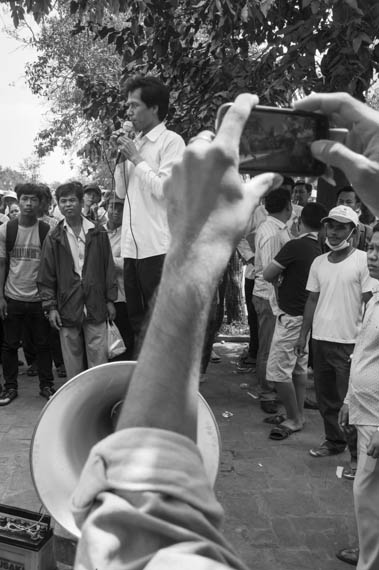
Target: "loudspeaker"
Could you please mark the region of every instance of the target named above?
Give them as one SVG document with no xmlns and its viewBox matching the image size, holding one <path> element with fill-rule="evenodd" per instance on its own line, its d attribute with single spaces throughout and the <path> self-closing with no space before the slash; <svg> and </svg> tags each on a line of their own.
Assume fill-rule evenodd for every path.
<svg viewBox="0 0 379 570">
<path fill-rule="evenodd" d="M 91 449 L 97 442 L 114 432 L 115 416 L 119 410 L 119 402 L 124 400 L 136 363 L 127 361 L 104 364 L 90 369 L 78 375 L 63 385 L 48 402 L 41 413 L 33 434 L 30 452 L 30 465 L 34 485 L 42 503 L 55 520 L 67 531 L 77 538 L 81 535 L 75 523 L 70 508 L 70 499 L 78 483 L 80 475 Z M 218 470 L 220 458 L 220 435 L 214 415 L 203 397 L 198 393 L 198 419 L 197 442 L 210 483 L 214 485 Z"/>
</svg>

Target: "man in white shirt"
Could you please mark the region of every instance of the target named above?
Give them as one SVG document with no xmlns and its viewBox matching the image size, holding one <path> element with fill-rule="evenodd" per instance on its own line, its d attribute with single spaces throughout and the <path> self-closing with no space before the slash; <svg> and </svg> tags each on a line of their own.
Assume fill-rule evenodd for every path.
<svg viewBox="0 0 379 570">
<path fill-rule="evenodd" d="M 156 76 L 134 77 L 124 86 L 127 95 L 128 115 L 138 136 L 133 140 L 125 134 L 118 139 L 119 155 L 122 162 L 117 165 L 115 173 L 116 194 L 125 200 L 122 229 L 121 254 L 124 259 L 124 271 L 125 293 L 129 317 L 136 339 L 138 338 L 149 303 L 160 281 L 164 258 L 170 244 L 170 235 L 167 219 L 166 203 L 163 192 L 163 183 L 170 175 L 174 162 L 181 159 L 185 146 L 183 139 L 177 134 L 167 129 L 163 122 L 168 111 L 169 97 L 168 90 Z"/>
<path fill-rule="evenodd" d="M 354 499 L 359 541 L 359 549 L 344 549 L 337 554 L 338 558 L 348 563 L 357 564 L 358 570 L 376 570 L 379 566 L 379 440 L 379 354 L 378 350 L 379 334 L 379 223 L 373 229 L 373 235 L 367 251 L 367 262 L 370 275 L 375 281 L 372 297 L 367 304 L 362 326 L 353 352 L 348 392 L 339 414 L 339 422 L 342 430 L 350 430 L 354 424 L 358 432 L 358 464 L 356 476 L 354 482 Z"/>
<path fill-rule="evenodd" d="M 256 273 L 253 294 L 253 303 L 258 317 L 259 337 L 259 345 L 257 357 L 256 371 L 260 392 L 262 410 L 268 413 L 276 413 L 277 409 L 275 393 L 266 380 L 266 368 L 276 321 L 276 313 L 278 309 L 274 285 L 266 281 L 263 277 L 263 270 L 268 266 L 279 251 L 291 238 L 286 224 L 292 214 L 291 195 L 288 189 L 279 188 L 268 194 L 265 199 L 265 207 L 268 213 L 267 219 L 257 228 L 255 243 L 255 267 Z"/>
<path fill-rule="evenodd" d="M 338 414 L 347 391 L 350 369 L 351 357 L 361 324 L 363 312 L 363 304 L 369 300 L 373 284 L 368 272 L 365 253 L 355 249 L 350 241 L 357 230 L 359 216 L 348 206 L 337 206 L 330 211 L 328 217 L 322 220 L 326 229 L 326 243 L 331 251 L 316 258 L 311 267 L 307 284 L 309 295 L 305 306 L 303 324 L 295 349 L 298 355 L 304 354 L 307 335 L 312 325 L 314 372 L 315 387 L 320 413 L 324 421 L 325 440 L 319 447 L 309 450 L 312 457 L 323 457 L 343 452 L 347 443 L 346 438 L 338 423 Z M 356 450 L 353 442 L 348 442 L 353 464 L 356 460 Z"/>
</svg>

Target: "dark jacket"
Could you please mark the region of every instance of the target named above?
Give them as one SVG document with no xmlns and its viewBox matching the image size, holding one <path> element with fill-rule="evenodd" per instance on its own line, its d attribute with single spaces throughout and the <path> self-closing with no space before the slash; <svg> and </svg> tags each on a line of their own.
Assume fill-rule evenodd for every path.
<svg viewBox="0 0 379 570">
<path fill-rule="evenodd" d="M 88 320 L 95 323 L 104 322 L 108 316 L 106 303 L 117 299 L 117 284 L 114 263 L 108 236 L 104 228 L 96 227 L 91 229 L 86 233 L 85 254 L 82 278 L 75 272 L 74 263 L 65 229 L 62 220 L 52 232 L 45 239 L 42 251 L 40 268 L 37 280 L 38 287 L 44 310 L 57 309 L 60 315 L 63 326 L 79 326 L 83 320 L 83 310 L 85 304 Z"/>
</svg>

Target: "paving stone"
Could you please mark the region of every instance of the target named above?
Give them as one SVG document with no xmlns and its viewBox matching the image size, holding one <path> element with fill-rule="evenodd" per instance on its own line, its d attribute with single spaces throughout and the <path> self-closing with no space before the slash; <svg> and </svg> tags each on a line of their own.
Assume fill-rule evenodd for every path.
<svg viewBox="0 0 379 570">
<path fill-rule="evenodd" d="M 306 410 L 306 425 L 304 430 L 282 442 L 273 442 L 268 439 L 270 427 L 262 421 L 267 416 L 260 410 L 259 401 L 252 399 L 239 387 L 242 382 L 254 387 L 254 374 L 235 374 L 238 355 L 243 348 L 239 343 L 216 344 L 216 351 L 222 356 L 222 363 L 209 365 L 208 380 L 201 388 L 216 417 L 222 437 L 221 469 L 216 482 L 216 496 L 225 509 L 224 534 L 251 570 L 346 570 L 346 565 L 335 559 L 335 551 L 349 544 L 356 545 L 356 528 L 353 511 L 352 484 L 342 479 L 336 479 L 336 465 L 345 465 L 349 459 L 348 452 L 339 456 L 317 460 L 309 456 L 308 449 L 321 443 L 323 430 L 319 412 Z M 20 396 L 12 404 L 0 409 L 0 502 L 37 511 L 41 506 L 28 472 L 30 439 L 35 425 L 46 402 L 38 395 L 38 378 L 19 376 Z M 56 526 L 57 548 L 60 570 L 70 570 L 76 544 Z M 235 414 L 228 421 L 221 416 L 226 409 Z M 65 383 L 59 378 L 57 387 Z"/>
<path fill-rule="evenodd" d="M 319 508 L 313 496 L 309 493 L 299 492 L 297 488 L 290 487 L 290 481 L 288 481 L 288 486 L 286 492 L 277 490 L 263 491 L 260 495 L 265 513 L 266 512 L 272 516 L 277 516 L 282 517 L 290 513 L 295 516 L 301 515 L 306 516 L 310 514 L 319 512 Z"/>
<path fill-rule="evenodd" d="M 299 532 L 296 531 L 296 527 L 293 522 L 294 516 L 289 516 L 285 517 L 276 517 L 272 522 L 273 530 L 277 538 L 278 546 L 292 547 L 299 546 L 299 547 L 303 545 L 303 540 Z M 307 524 L 302 517 L 303 524 Z"/>
</svg>

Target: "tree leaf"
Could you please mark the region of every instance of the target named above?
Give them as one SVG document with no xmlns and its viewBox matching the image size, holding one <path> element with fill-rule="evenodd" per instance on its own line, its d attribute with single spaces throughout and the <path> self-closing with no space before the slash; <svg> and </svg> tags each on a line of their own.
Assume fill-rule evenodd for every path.
<svg viewBox="0 0 379 570">
<path fill-rule="evenodd" d="M 359 36 L 355 38 L 354 38 L 352 43 L 354 52 L 356 53 L 358 52 L 360 47 L 362 43 L 362 38 L 363 37 Z"/>
<path fill-rule="evenodd" d="M 357 0 L 343 0 L 344 2 L 350 6 L 350 8 L 351 8 L 359 14 L 363 15 L 363 13 L 361 9 L 360 9 L 358 5 Z"/>
</svg>

